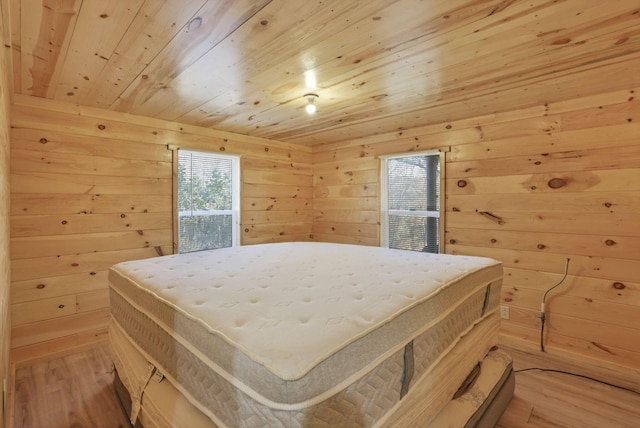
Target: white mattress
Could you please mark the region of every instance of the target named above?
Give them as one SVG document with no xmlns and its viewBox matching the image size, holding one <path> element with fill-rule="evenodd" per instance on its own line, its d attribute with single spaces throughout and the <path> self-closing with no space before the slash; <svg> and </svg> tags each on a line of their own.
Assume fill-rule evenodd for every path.
<svg viewBox="0 0 640 428">
<path fill-rule="evenodd" d="M 328 404 L 358 408 L 349 392 L 365 396 L 362 404 L 376 408 L 381 407 L 366 395 L 367 389 L 389 403 L 376 410 L 368 412 L 367 419 L 380 421 L 399 400 L 400 378 L 391 380 L 373 391 L 367 382 L 387 371 L 401 377 L 405 366 L 404 349 L 409 341 L 414 345 L 415 368 L 412 372 L 416 380 L 475 324 L 495 311 L 498 306 L 502 272 L 499 262 L 484 258 L 426 254 L 350 245 L 310 243 L 269 244 L 171 256 L 119 264 L 110 270 L 113 318 L 140 349 L 185 395 L 218 424 L 248 426 L 272 418 L 280 424 L 301 423 L 309 412 L 325 412 Z"/>
</svg>

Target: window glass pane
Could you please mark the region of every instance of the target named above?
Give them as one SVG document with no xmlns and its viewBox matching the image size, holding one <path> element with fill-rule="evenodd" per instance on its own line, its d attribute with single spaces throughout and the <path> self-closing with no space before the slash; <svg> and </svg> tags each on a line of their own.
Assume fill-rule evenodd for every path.
<svg viewBox="0 0 640 428">
<path fill-rule="evenodd" d="M 439 174 L 440 163 L 438 154 L 428 156 L 419 156 L 392 158 L 388 160 L 388 209 L 393 210 L 432 211 L 439 211 L 439 189 L 440 185 Z"/>
<path fill-rule="evenodd" d="M 228 210 L 232 209 L 232 160 L 228 158 L 222 158 L 204 153 L 190 152 L 179 152 L 178 191 L 178 211 L 197 211 Z"/>
<path fill-rule="evenodd" d="M 212 216 L 181 216 L 179 219 L 179 252 L 183 253 L 209 249 L 223 248 L 232 246 L 232 230 L 233 224 L 231 215 L 214 215 Z"/>
<path fill-rule="evenodd" d="M 432 252 L 437 253 L 439 250 L 439 219 L 434 217 L 426 217 L 395 215 L 389 215 L 389 248 L 408 250 L 423 252 Z"/>
<path fill-rule="evenodd" d="M 439 253 L 440 178 L 440 163 L 439 154 L 433 155 L 423 155 L 391 157 L 386 160 L 386 200 L 387 206 L 383 208 L 386 219 L 386 231 L 387 243 L 390 248 Z"/>
<path fill-rule="evenodd" d="M 185 151 L 179 150 L 178 155 L 178 199 L 177 203 L 178 215 L 178 251 L 182 253 L 208 249 L 213 249 L 233 246 L 233 238 L 236 221 L 233 209 L 234 188 L 238 185 L 233 184 L 235 159 L 229 157 L 200 152 Z"/>
</svg>

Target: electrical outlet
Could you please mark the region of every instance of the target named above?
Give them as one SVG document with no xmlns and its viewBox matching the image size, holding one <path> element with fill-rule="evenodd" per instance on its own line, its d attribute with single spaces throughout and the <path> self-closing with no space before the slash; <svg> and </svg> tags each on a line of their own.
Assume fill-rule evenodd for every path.
<svg viewBox="0 0 640 428">
<path fill-rule="evenodd" d="M 503 319 L 509 319 L 510 316 L 509 311 L 509 307 L 507 306 L 500 306 L 500 317 Z"/>
</svg>

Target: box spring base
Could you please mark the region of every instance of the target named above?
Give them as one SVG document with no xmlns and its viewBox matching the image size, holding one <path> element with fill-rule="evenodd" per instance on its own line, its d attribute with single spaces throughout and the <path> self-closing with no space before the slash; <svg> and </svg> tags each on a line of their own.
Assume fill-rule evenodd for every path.
<svg viewBox="0 0 640 428">
<path fill-rule="evenodd" d="M 451 351 L 449 356 L 438 363 L 434 369 L 435 376 L 413 386 L 407 395 L 383 422 L 375 426 L 417 426 L 482 428 L 495 426 L 513 395 L 514 379 L 510 357 L 505 353 L 494 348 L 483 358 L 483 354 L 477 354 L 476 361 L 482 360 L 480 373 L 473 385 L 466 393 L 454 400 L 446 399 L 439 412 L 433 410 L 434 396 L 448 394 L 453 396 L 451 385 L 438 381 L 438 373 L 450 373 L 452 368 L 459 367 L 462 356 L 470 353 L 469 344 L 465 342 L 467 336 Z M 153 428 L 196 427 L 214 428 L 218 426 L 195 406 L 167 379 L 151 378 L 148 383 L 140 400 L 140 408 L 135 427 Z M 131 386 L 138 384 L 149 366 L 147 359 L 131 344 L 117 340 L 111 342 L 116 368 L 116 391 L 128 416 L 131 415 L 132 401 L 127 385 Z M 244 426 L 243 422 L 238 420 L 238 426 Z M 453 392 L 461 382 L 457 381 Z M 432 422 L 425 426 L 426 419 Z M 464 378 L 464 373 L 458 376 Z"/>
</svg>

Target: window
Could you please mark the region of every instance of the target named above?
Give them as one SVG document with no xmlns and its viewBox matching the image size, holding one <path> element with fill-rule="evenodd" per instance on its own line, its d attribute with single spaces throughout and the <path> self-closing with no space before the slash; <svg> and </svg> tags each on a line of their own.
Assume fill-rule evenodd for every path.
<svg viewBox="0 0 640 428">
<path fill-rule="evenodd" d="M 238 240 L 239 184 L 239 157 L 220 155 L 194 151 L 178 150 L 178 184 L 177 188 L 178 236 L 178 252 L 181 253 L 235 246 Z"/>
<path fill-rule="evenodd" d="M 417 251 L 438 253 L 440 245 L 440 156 L 439 152 L 427 152 L 429 153 L 382 157 L 381 181 L 382 185 L 381 194 L 382 208 L 382 245 L 391 248 Z"/>
</svg>

